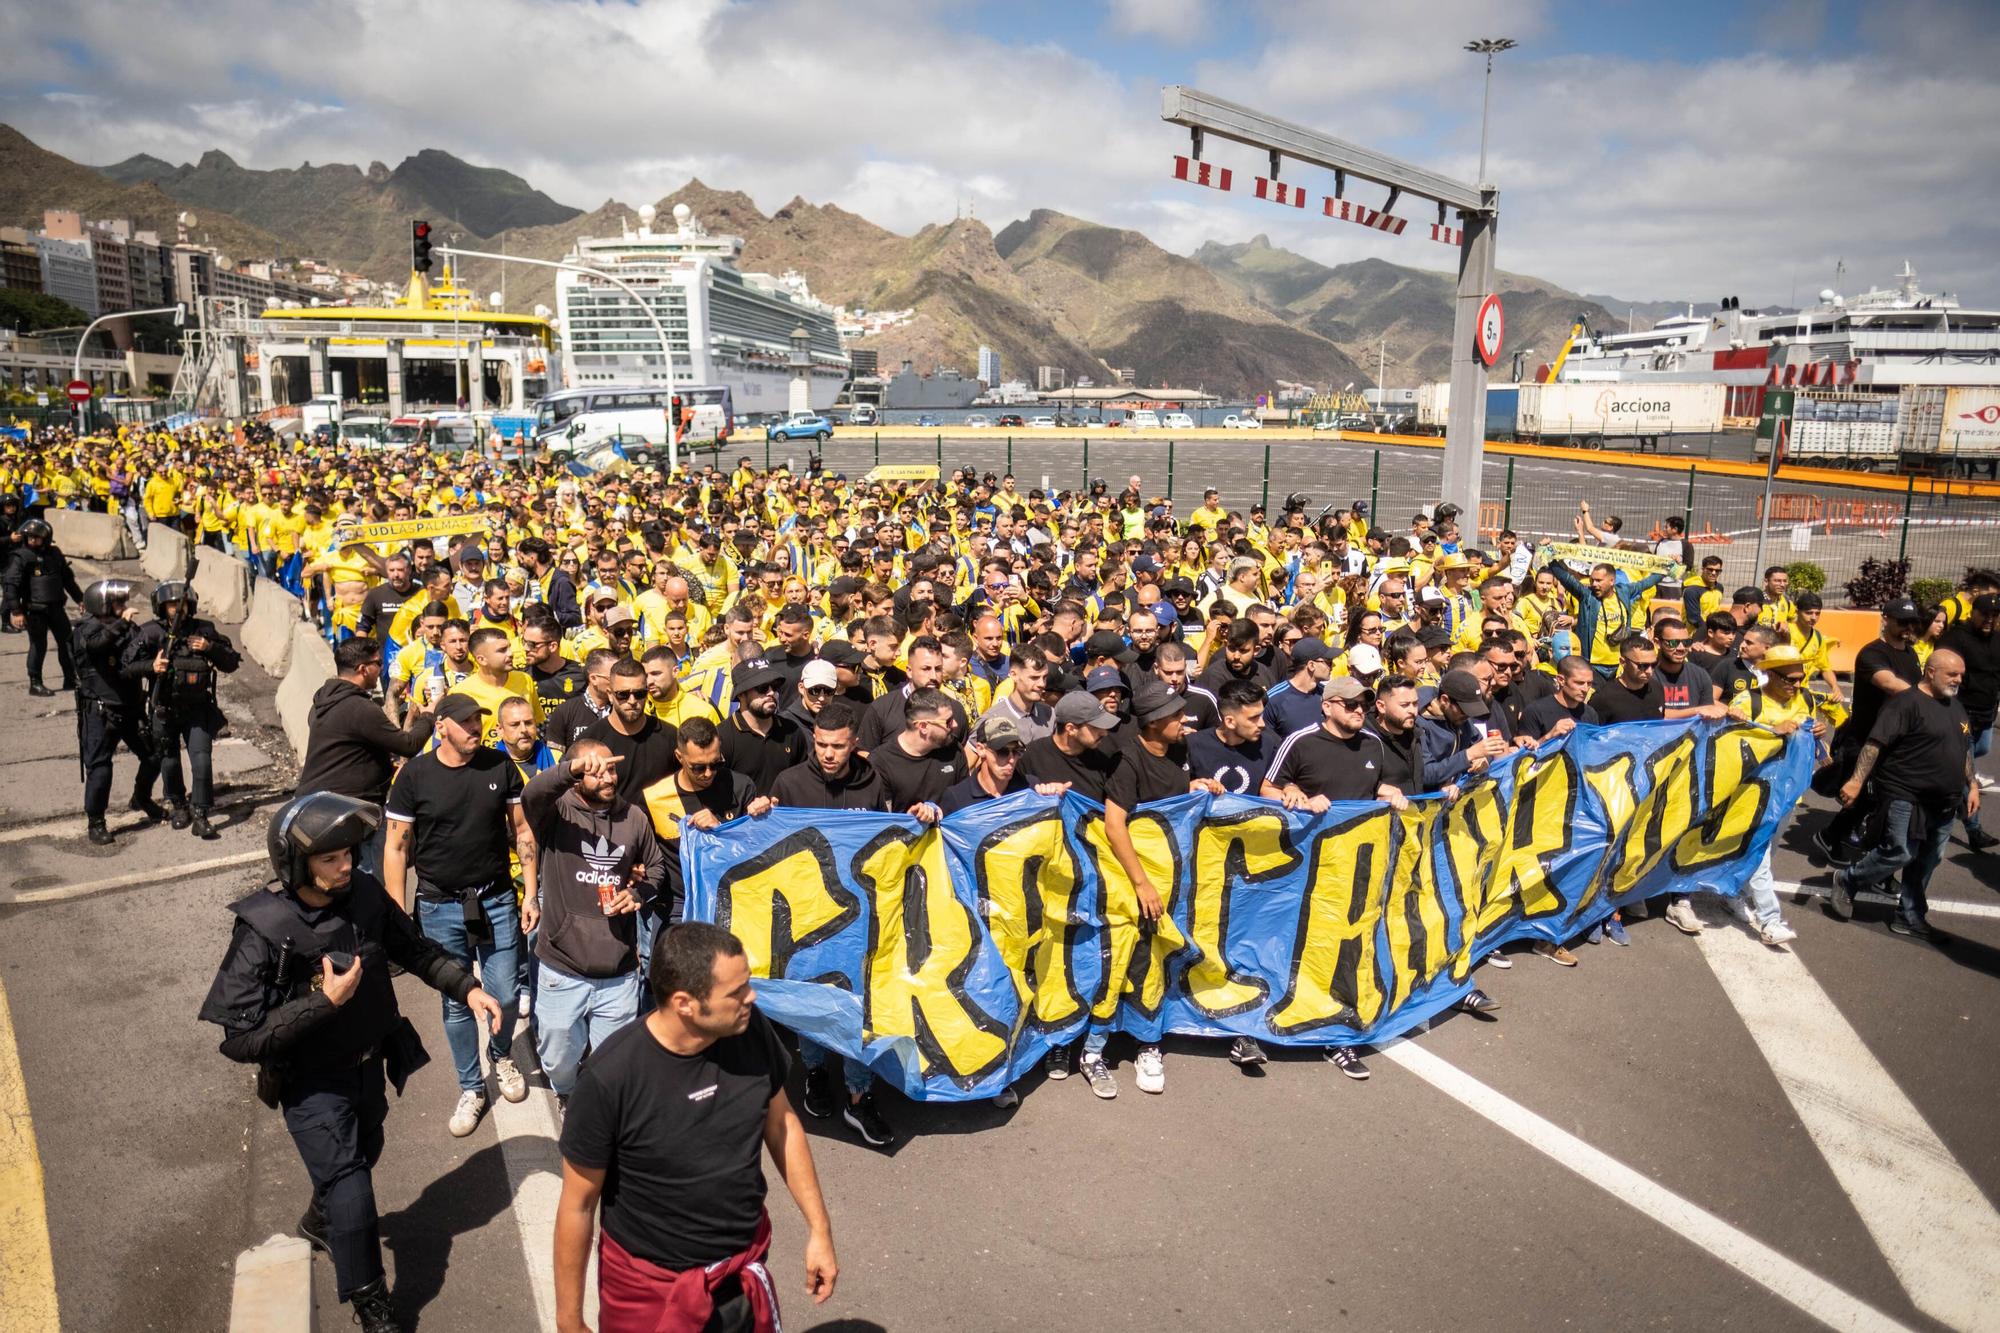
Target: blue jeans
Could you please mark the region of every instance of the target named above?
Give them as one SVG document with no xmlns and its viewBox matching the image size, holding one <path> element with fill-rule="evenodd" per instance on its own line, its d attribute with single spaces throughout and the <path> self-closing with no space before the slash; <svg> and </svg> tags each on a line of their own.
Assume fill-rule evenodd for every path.
<svg viewBox="0 0 2000 1333">
<path fill-rule="evenodd" d="M 1992 746 L 1994 727 L 1990 726 L 1974 737 L 1969 752 L 1971 758 L 1974 762 L 1990 753 Z M 1967 817 L 1961 812 L 1961 819 L 1968 833 L 1980 829 L 1980 819 L 1978 815 Z M 1978 782 L 1975 774 L 1974 783 Z"/>
<path fill-rule="evenodd" d="M 636 972 L 608 978 L 588 978 L 574 975 L 555 965 L 542 965 L 534 1004 L 537 1053 L 554 1092 L 565 1097 L 573 1090 L 586 1052 L 597 1048 L 637 1016 L 639 984 Z"/>
<path fill-rule="evenodd" d="M 1953 821 L 1951 808 L 1944 806 L 1925 812 L 1927 826 L 1920 840 L 1912 836 L 1911 830 L 1916 807 L 1912 801 L 1891 798 L 1886 805 L 1883 837 L 1846 872 L 1848 885 L 1852 891 L 1875 890 L 1901 871 L 1899 914 L 1907 924 L 1923 925 L 1927 914 L 1926 887 L 1947 845 Z"/>
<path fill-rule="evenodd" d="M 487 1036 L 488 1062 L 509 1056 L 516 1019 L 518 952 L 521 942 L 518 912 L 510 883 L 503 886 L 479 900 L 493 932 L 493 943 L 474 946 L 468 941 L 461 903 L 419 899 L 419 924 L 424 936 L 442 945 L 460 963 L 471 969 L 476 959 L 480 985 L 498 1004 L 502 1013 L 500 1032 Z M 461 1091 L 484 1091 L 479 1054 L 480 1023 L 463 1003 L 441 996 L 445 1029 Z"/>
<path fill-rule="evenodd" d="M 1744 892 L 1749 899 L 1758 927 L 1767 929 L 1781 922 L 1781 910 L 1775 892 L 1775 879 L 1772 873 L 1770 853 L 1768 847 L 1746 882 Z"/>
<path fill-rule="evenodd" d="M 807 1070 L 817 1070 L 825 1067 L 830 1063 L 839 1059 L 843 1067 L 843 1078 L 850 1095 L 864 1095 L 873 1087 L 874 1075 L 865 1066 L 856 1062 L 841 1060 L 832 1052 L 802 1036 L 799 1041 L 801 1059 Z"/>
</svg>

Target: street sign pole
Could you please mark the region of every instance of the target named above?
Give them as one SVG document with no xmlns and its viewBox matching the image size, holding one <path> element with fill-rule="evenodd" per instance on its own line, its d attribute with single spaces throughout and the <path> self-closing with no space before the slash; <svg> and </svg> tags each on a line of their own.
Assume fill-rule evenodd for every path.
<svg viewBox="0 0 2000 1333">
<path fill-rule="evenodd" d="M 1272 177 L 1284 158 L 1332 171 L 1333 189 L 1327 208 L 1355 181 L 1371 182 L 1390 191 L 1380 215 L 1392 215 L 1398 199 L 1423 199 L 1436 207 L 1440 232 L 1448 211 L 1456 211 L 1461 231 L 1451 381 L 1442 496 L 1476 518 L 1481 498 L 1487 369 L 1489 363 L 1480 359 L 1475 340 L 1479 309 L 1494 283 L 1498 190 L 1489 184 L 1474 185 L 1182 85 L 1163 87 L 1161 119 L 1191 131 L 1190 161 L 1200 162 L 1205 137 L 1225 139 L 1270 154 Z M 1220 188 L 1229 189 L 1226 172 Z"/>
</svg>

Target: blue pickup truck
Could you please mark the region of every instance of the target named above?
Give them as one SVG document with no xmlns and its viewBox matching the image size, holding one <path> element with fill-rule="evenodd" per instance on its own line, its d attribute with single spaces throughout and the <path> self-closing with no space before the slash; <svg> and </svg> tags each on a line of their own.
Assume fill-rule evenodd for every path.
<svg viewBox="0 0 2000 1333">
<path fill-rule="evenodd" d="M 774 423 L 767 427 L 767 440 L 771 442 L 805 440 L 816 440 L 823 443 L 832 437 L 833 425 L 831 419 L 813 414 L 795 414 L 782 421 Z"/>
</svg>

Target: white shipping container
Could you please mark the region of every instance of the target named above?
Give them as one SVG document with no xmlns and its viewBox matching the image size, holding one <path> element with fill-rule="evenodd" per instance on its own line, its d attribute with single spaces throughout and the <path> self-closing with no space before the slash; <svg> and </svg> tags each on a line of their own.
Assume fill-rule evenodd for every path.
<svg viewBox="0 0 2000 1333">
<path fill-rule="evenodd" d="M 1941 438 L 1938 443 L 1939 452 L 1955 456 L 2000 454 L 2000 387 L 1952 387 L 1944 395 Z"/>
<path fill-rule="evenodd" d="M 1428 427 L 1442 430 L 1447 426 L 1450 386 L 1448 381 L 1423 384 L 1417 391 L 1417 419 L 1419 427 Z"/>
<path fill-rule="evenodd" d="M 1582 436 L 1624 437 L 1711 433 L 1721 430 L 1725 385 L 1645 382 L 1561 383 L 1521 386 L 1518 432 L 1543 438 Z"/>
</svg>

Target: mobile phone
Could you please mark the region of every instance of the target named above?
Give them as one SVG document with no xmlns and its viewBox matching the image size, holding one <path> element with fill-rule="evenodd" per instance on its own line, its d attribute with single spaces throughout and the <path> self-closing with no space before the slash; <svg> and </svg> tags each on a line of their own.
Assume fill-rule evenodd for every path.
<svg viewBox="0 0 2000 1333">
<path fill-rule="evenodd" d="M 355 954 L 336 950 L 327 950 L 323 956 L 334 966 L 335 970 L 343 973 L 351 969 L 355 961 Z"/>
</svg>

